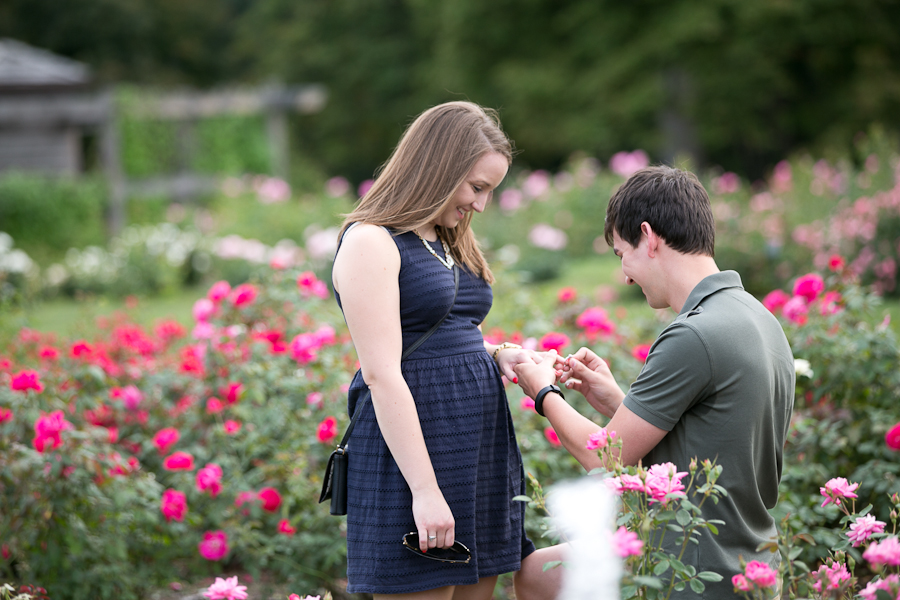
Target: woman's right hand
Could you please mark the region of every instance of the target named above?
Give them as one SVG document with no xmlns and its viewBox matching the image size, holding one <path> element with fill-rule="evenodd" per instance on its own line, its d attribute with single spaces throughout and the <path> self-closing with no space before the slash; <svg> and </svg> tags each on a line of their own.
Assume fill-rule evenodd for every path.
<svg viewBox="0 0 900 600">
<path fill-rule="evenodd" d="M 412 510 L 419 537 L 420 548 L 424 553 L 430 548 L 440 547 L 445 548 L 452 546 L 455 540 L 455 521 L 451 510 L 439 488 L 435 487 L 413 494 Z"/>
</svg>

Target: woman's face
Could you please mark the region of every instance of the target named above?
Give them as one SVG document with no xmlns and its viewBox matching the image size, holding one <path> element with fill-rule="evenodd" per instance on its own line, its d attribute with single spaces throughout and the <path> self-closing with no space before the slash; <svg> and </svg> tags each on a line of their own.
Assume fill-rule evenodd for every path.
<svg viewBox="0 0 900 600">
<path fill-rule="evenodd" d="M 445 228 L 453 228 L 461 222 L 470 211 L 482 212 L 493 194 L 494 189 L 500 184 L 507 173 L 509 166 L 505 155 L 493 151 L 485 154 L 478 160 L 468 173 L 465 179 L 456 191 L 446 207 L 432 223 Z"/>
</svg>

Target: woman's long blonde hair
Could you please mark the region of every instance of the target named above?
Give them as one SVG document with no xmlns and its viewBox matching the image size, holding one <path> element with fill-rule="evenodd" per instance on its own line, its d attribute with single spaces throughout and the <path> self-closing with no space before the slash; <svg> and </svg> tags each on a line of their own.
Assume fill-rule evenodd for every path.
<svg viewBox="0 0 900 600">
<path fill-rule="evenodd" d="M 359 222 L 388 227 L 399 233 L 413 231 L 434 221 L 445 208 L 476 162 L 488 152 L 499 152 L 511 162 L 513 153 L 512 144 L 501 128 L 496 112 L 469 102 L 456 101 L 438 105 L 420 114 L 406 130 L 388 161 L 381 167 L 374 183 L 355 209 L 347 215 L 340 232 L 339 239 L 350 224 Z M 436 227 L 441 238 L 447 242 L 456 260 L 489 283 L 493 283 L 493 276 L 470 227 L 471 211 L 455 228 Z"/>
</svg>

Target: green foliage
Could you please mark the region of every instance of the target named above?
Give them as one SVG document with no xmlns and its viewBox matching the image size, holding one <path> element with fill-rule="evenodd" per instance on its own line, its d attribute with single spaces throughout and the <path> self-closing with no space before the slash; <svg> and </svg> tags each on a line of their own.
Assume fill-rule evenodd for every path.
<svg viewBox="0 0 900 600">
<path fill-rule="evenodd" d="M 106 190 L 100 180 L 94 178 L 80 179 L 56 178 L 18 173 L 8 173 L 0 177 L 0 230 L 12 236 L 17 246 L 25 251 L 37 262 L 45 264 L 53 260 L 58 260 L 71 247 L 81 247 L 91 244 L 102 244 L 105 238 L 104 225 L 104 211 L 106 203 Z"/>
</svg>

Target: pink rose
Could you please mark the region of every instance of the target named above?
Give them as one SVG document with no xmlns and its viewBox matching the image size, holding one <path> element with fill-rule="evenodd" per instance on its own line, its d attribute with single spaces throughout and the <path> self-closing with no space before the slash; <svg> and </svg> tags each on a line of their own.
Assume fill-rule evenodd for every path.
<svg viewBox="0 0 900 600">
<path fill-rule="evenodd" d="M 206 410 L 208 414 L 216 414 L 221 412 L 224 410 L 225 406 L 220 399 L 214 397 L 210 397 L 206 403 Z"/>
<path fill-rule="evenodd" d="M 213 301 L 207 298 L 200 298 L 193 304 L 193 317 L 198 322 L 206 322 L 216 313 L 216 306 Z"/>
<path fill-rule="evenodd" d="M 203 595 L 210 600 L 245 600 L 248 596 L 247 591 L 247 586 L 238 585 L 238 577 L 235 576 L 225 579 L 217 577 L 214 583 L 209 586 Z"/>
<path fill-rule="evenodd" d="M 291 355 L 299 364 L 304 365 L 316 359 L 317 355 L 316 351 L 320 346 L 319 341 L 314 333 L 300 333 L 290 342 Z"/>
<path fill-rule="evenodd" d="M 762 588 L 775 586 L 777 579 L 777 571 L 767 564 L 759 561 L 750 561 L 745 568 L 745 576 L 758 586 Z"/>
<path fill-rule="evenodd" d="M 863 554 L 863 558 L 873 564 L 878 565 L 900 566 L 900 543 L 895 535 L 884 539 L 880 542 L 876 542 L 870 545 Z"/>
<path fill-rule="evenodd" d="M 32 389 L 39 393 L 44 390 L 44 386 L 40 381 L 40 376 L 38 372 L 33 370 L 24 370 L 13 375 L 10 382 L 10 388 L 14 391 L 19 391 L 27 393 L 27 390 Z"/>
<path fill-rule="evenodd" d="M 330 443 L 337 435 L 337 422 L 335 418 L 331 416 L 324 419 L 317 427 L 317 438 L 320 443 Z"/>
<path fill-rule="evenodd" d="M 253 304 L 257 296 L 257 288 L 251 284 L 242 284 L 233 289 L 230 298 L 233 305 L 239 309 Z"/>
<path fill-rule="evenodd" d="M 282 500 L 280 493 L 274 488 L 270 487 L 266 487 L 258 491 L 258 496 L 263 502 L 262 509 L 270 512 L 275 512 L 281 504 Z"/>
<path fill-rule="evenodd" d="M 193 470 L 194 466 L 194 459 L 192 455 L 182 451 L 177 451 L 164 459 L 163 466 L 166 470 L 175 471 L 183 470 L 188 471 Z"/>
<path fill-rule="evenodd" d="M 590 434 L 589 438 L 585 447 L 590 450 L 597 450 L 605 448 L 608 446 L 609 442 L 615 438 L 615 432 L 609 432 L 606 428 L 602 428 L 597 432 Z"/>
<path fill-rule="evenodd" d="M 163 515 L 167 521 L 176 521 L 183 522 L 187 512 L 187 506 L 186 495 L 182 492 L 168 488 L 162 495 L 160 508 Z"/>
<path fill-rule="evenodd" d="M 828 266 L 831 271 L 836 272 L 841 270 L 845 266 L 845 261 L 843 257 L 837 254 L 833 254 L 829 259 Z"/>
<path fill-rule="evenodd" d="M 794 296 L 783 305 L 783 313 L 784 317 L 794 324 L 803 325 L 807 322 L 808 306 L 805 298 L 801 296 Z"/>
<path fill-rule="evenodd" d="M 777 315 L 777 314 L 791 298 L 787 293 L 779 289 L 777 289 L 772 291 L 763 298 L 762 304 L 771 312 Z"/>
<path fill-rule="evenodd" d="M 175 428 L 164 428 L 156 433 L 153 438 L 153 444 L 157 447 L 159 454 L 166 454 L 172 446 L 178 442 L 180 438 L 180 432 Z"/>
<path fill-rule="evenodd" d="M 544 429 L 544 434 L 549 443 L 554 446 L 561 446 L 561 442 L 558 435 L 552 427 L 549 426 Z"/>
<path fill-rule="evenodd" d="M 121 389 L 121 393 L 120 398 L 124 406 L 129 410 L 136 410 L 143 399 L 143 393 L 133 384 Z"/>
<path fill-rule="evenodd" d="M 824 290 L 824 283 L 823 279 L 820 275 L 813 273 L 809 273 L 798 278 L 794 286 L 793 292 L 794 296 L 802 296 L 809 302 L 813 302 Z"/>
<path fill-rule="evenodd" d="M 239 421 L 233 420 L 228 420 L 223 423 L 223 427 L 226 434 L 231 435 L 235 434 L 240 431 L 242 425 Z"/>
<path fill-rule="evenodd" d="M 216 497 L 222 490 L 222 486 L 221 481 L 223 474 L 221 467 L 214 463 L 210 463 L 197 471 L 195 484 L 198 491 L 202 492 L 209 491 L 211 497 Z"/>
<path fill-rule="evenodd" d="M 568 303 L 574 301 L 577 297 L 577 291 L 572 287 L 562 287 L 557 293 L 557 298 L 558 302 L 563 303 Z"/>
<path fill-rule="evenodd" d="M 523 396 L 520 401 L 520 406 L 523 411 L 534 411 L 535 403 L 533 399 L 527 396 Z"/>
<path fill-rule="evenodd" d="M 850 484 L 845 478 L 834 478 L 826 482 L 825 486 L 820 488 L 820 494 L 826 497 L 821 506 L 823 507 L 830 503 L 841 506 L 841 498 L 855 498 L 859 497 L 853 492 L 858 488 L 859 483 Z"/>
<path fill-rule="evenodd" d="M 576 319 L 576 325 L 584 329 L 586 334 L 591 337 L 598 334 L 609 335 L 615 331 L 615 324 L 609 320 L 607 312 L 603 309 L 599 307 L 591 307 L 582 312 Z"/>
<path fill-rule="evenodd" d="M 223 559 L 227 555 L 229 551 L 227 534 L 224 531 L 218 530 L 204 533 L 203 539 L 198 545 L 198 549 L 200 554 L 205 560 L 216 561 Z"/>
<path fill-rule="evenodd" d="M 562 333 L 550 332 L 543 336 L 540 341 L 540 346 L 542 350 L 547 351 L 552 349 L 560 353 L 560 350 L 565 347 L 570 343 L 569 337 Z"/>
<path fill-rule="evenodd" d="M 13 418 L 13 412 L 9 409 L 3 408 L 5 407 L 0 407 L 0 424 L 1 424 L 7 421 L 11 421 Z"/>
<path fill-rule="evenodd" d="M 72 424 L 65 420 L 63 410 L 52 411 L 49 415 L 44 414 L 36 420 L 34 424 L 35 436 L 33 440 L 33 445 L 36 450 L 41 453 L 58 448 L 62 443 L 61 436 L 61 432 L 72 428 Z"/>
<path fill-rule="evenodd" d="M 290 525 L 290 522 L 286 519 L 282 519 L 278 525 L 278 532 L 288 536 L 296 534 L 296 528 Z"/>
<path fill-rule="evenodd" d="M 631 353 L 633 357 L 637 360 L 641 362 L 646 362 L 651 346 L 650 344 L 642 344 L 633 348 Z"/>
<path fill-rule="evenodd" d="M 626 558 L 629 556 L 641 555 L 644 543 L 635 532 L 628 531 L 624 526 L 620 526 L 616 532 L 612 536 L 612 546 L 615 553 L 622 558 Z"/>
<path fill-rule="evenodd" d="M 672 463 L 665 463 L 653 465 L 648 469 L 645 484 L 645 490 L 652 502 L 656 501 L 664 503 L 668 501 L 667 496 L 671 494 L 677 496 L 684 496 L 684 486 L 681 482 L 682 478 L 688 474 L 685 472 L 677 472 L 677 467 Z"/>
<path fill-rule="evenodd" d="M 900 450 L 900 423 L 898 423 L 887 431 L 885 435 L 885 442 L 887 446 L 893 450 Z"/>
<path fill-rule="evenodd" d="M 207 294 L 208 299 L 217 304 L 227 297 L 231 290 L 230 284 L 226 281 L 218 281 L 211 286 Z"/>
<path fill-rule="evenodd" d="M 732 577 L 732 583 L 736 591 L 741 591 L 743 592 L 752 591 L 754 585 L 742 574 L 737 574 Z"/>
<path fill-rule="evenodd" d="M 307 395 L 306 400 L 307 405 L 318 409 L 322 408 L 323 404 L 324 396 L 322 392 L 315 391 L 317 392 L 312 392 Z"/>
</svg>

